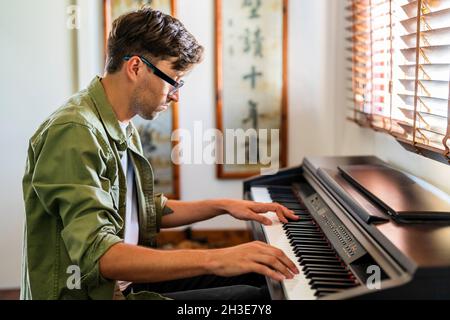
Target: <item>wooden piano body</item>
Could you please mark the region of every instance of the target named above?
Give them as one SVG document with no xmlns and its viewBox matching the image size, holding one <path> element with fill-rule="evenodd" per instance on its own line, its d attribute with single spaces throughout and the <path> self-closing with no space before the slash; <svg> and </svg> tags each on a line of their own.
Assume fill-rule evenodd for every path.
<svg viewBox="0 0 450 320">
<path fill-rule="evenodd" d="M 382 161 L 374 157 L 363 157 L 327 157 L 305 158 L 301 166 L 283 170 L 275 175 L 251 178 L 244 182 L 244 198 L 264 202 L 277 201 L 297 210 L 303 219 L 302 224 L 289 226 L 278 223 L 274 217 L 272 226 L 263 226 L 256 222 L 249 222 L 254 238 L 281 248 L 300 267 L 301 273 L 293 279 L 280 282 L 267 279 L 272 299 L 450 299 L 450 221 L 411 222 L 407 223 L 396 220 L 381 206 L 370 198 L 356 185 L 350 182 L 338 171 L 338 166 L 353 165 L 385 165 Z"/>
</svg>

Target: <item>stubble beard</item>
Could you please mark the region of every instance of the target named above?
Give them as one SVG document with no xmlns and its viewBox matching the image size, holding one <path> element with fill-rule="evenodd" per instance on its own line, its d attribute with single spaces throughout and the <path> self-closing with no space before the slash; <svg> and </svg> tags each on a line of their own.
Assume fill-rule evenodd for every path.
<svg viewBox="0 0 450 320">
<path fill-rule="evenodd" d="M 135 91 L 132 96 L 131 101 L 131 107 L 134 113 L 139 115 L 141 117 L 146 120 L 153 120 L 157 119 L 161 111 L 157 111 L 158 107 L 154 107 L 150 105 L 145 103 L 143 98 L 145 90 L 139 87 Z"/>
</svg>

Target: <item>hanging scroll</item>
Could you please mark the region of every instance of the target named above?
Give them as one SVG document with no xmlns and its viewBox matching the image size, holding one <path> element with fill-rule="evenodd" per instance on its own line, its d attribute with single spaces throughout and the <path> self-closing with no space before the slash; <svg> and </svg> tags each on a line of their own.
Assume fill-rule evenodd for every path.
<svg viewBox="0 0 450 320">
<path fill-rule="evenodd" d="M 286 121 L 287 111 L 287 0 L 216 0 L 216 43 L 217 127 L 221 131 L 223 139 L 218 142 L 219 161 L 217 169 L 218 178 L 242 178 L 261 173 L 261 169 L 272 167 L 282 167 L 286 165 L 287 145 L 287 125 Z"/>
</svg>

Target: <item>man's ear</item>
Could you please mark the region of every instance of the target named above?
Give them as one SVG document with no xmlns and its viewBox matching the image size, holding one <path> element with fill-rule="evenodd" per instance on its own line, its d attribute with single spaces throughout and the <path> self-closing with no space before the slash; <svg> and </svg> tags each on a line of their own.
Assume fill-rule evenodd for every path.
<svg viewBox="0 0 450 320">
<path fill-rule="evenodd" d="M 128 78 L 129 78 L 132 80 L 136 80 L 140 71 L 141 63 L 140 59 L 137 57 L 132 57 L 130 60 L 126 61 L 125 62 L 124 68 Z"/>
</svg>

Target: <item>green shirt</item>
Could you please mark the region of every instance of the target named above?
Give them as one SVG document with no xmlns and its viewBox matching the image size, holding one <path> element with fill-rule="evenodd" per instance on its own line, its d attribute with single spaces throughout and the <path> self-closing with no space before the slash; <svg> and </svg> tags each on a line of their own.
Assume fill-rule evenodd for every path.
<svg viewBox="0 0 450 320">
<path fill-rule="evenodd" d="M 120 161 L 122 155 L 128 151 L 135 173 L 136 192 L 138 201 L 139 245 L 151 247 L 158 232 L 166 198 L 161 194 L 155 195 L 152 167 L 143 155 L 140 138 L 133 124 L 127 138 L 123 132 L 107 98 L 99 77 L 95 77 L 88 88 L 73 96 L 44 122 L 30 140 L 25 174 L 23 180 L 23 189 L 26 214 L 22 268 L 22 279 L 21 298 L 26 299 L 112 299 L 116 282 L 102 277 L 99 271 L 99 258 L 113 245 L 123 241 L 126 197 L 126 180 Z M 80 289 L 72 289 L 68 282 L 73 283 L 74 267 L 79 269 L 81 276 Z M 161 297 L 156 294 L 150 297 Z"/>
</svg>

